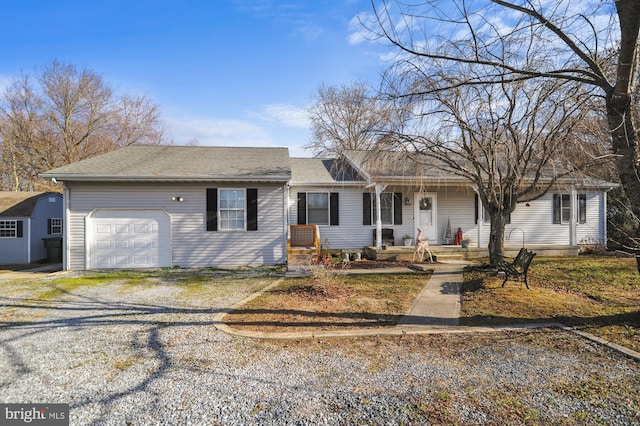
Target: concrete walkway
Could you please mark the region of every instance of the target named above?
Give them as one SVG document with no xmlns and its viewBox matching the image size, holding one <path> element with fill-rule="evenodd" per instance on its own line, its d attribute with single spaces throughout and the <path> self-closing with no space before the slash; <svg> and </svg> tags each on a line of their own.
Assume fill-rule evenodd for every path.
<svg viewBox="0 0 640 426">
<path fill-rule="evenodd" d="M 410 328 L 429 326 L 458 326 L 460 310 L 460 291 L 463 278 L 463 267 L 468 263 L 460 261 L 436 264 L 434 272 L 422 291 L 403 318 L 399 322 L 397 327 Z"/>
<path fill-rule="evenodd" d="M 461 260 L 430 265 L 423 265 L 425 269 L 435 268 L 434 272 L 430 277 L 422 291 L 404 316 L 395 327 L 365 328 L 358 329 L 340 330 L 297 331 L 287 332 L 266 332 L 236 329 L 223 323 L 224 316 L 233 309 L 238 308 L 281 282 L 280 280 L 224 311 L 217 314 L 214 319 L 217 328 L 228 333 L 241 336 L 259 338 L 285 338 L 336 337 L 415 334 L 449 332 L 470 332 L 471 327 L 458 327 L 460 308 L 460 292 L 463 276 L 463 268 L 468 263 Z M 397 271 L 383 270 L 347 270 L 340 273 L 401 273 L 412 272 L 407 268 L 397 268 Z M 496 331 L 496 327 L 473 327 L 473 331 L 477 332 L 488 331 Z"/>
<path fill-rule="evenodd" d="M 279 280 L 228 309 L 217 314 L 214 318 L 215 327 L 224 332 L 242 337 L 277 339 L 294 339 L 328 337 L 385 336 L 412 334 L 478 333 L 541 328 L 558 328 L 578 335 L 584 338 L 608 347 L 640 362 L 640 353 L 588 333 L 576 330 L 561 323 L 535 323 L 497 326 L 459 326 L 460 300 L 460 291 L 463 279 L 463 269 L 467 262 L 463 261 L 450 261 L 452 262 L 434 264 L 434 272 L 422 291 L 405 315 L 395 327 L 367 328 L 343 330 L 276 332 L 265 332 L 235 329 L 222 322 L 227 313 L 242 306 L 250 300 L 278 285 L 284 278 Z M 405 268 L 396 272 L 408 272 L 409 270 Z M 369 270 L 365 273 L 375 273 L 379 271 Z M 390 272 L 381 269 L 379 273 Z M 431 266 L 424 265 L 427 269 Z"/>
</svg>

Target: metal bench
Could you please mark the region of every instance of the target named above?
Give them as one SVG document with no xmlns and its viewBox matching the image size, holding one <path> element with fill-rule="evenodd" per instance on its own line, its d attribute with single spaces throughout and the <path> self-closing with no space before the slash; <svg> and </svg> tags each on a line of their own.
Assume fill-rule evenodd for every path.
<svg viewBox="0 0 640 426">
<path fill-rule="evenodd" d="M 512 262 L 501 261 L 497 266 L 497 271 L 505 273 L 505 278 L 501 286 L 504 287 L 507 281 L 511 278 L 515 280 L 523 279 L 527 289 L 529 289 L 527 277 L 529 267 L 533 259 L 537 254 L 522 247 Z"/>
</svg>

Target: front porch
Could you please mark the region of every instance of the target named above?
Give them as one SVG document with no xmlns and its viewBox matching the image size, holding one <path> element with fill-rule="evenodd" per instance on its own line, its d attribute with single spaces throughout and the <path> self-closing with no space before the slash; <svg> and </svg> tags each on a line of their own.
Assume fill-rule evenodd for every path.
<svg viewBox="0 0 640 426">
<path fill-rule="evenodd" d="M 435 261 L 488 258 L 488 248 L 471 247 L 463 248 L 458 245 L 430 245 L 430 249 Z M 406 260 L 411 261 L 413 257 L 414 246 L 387 246 L 379 250 L 374 246 L 369 246 L 364 248 L 364 256 L 369 259 L 378 260 Z M 534 252 L 539 256 L 576 256 L 579 252 L 579 246 L 563 245 L 539 244 L 527 244 L 525 247 Z M 512 257 L 516 256 L 522 245 L 516 245 L 510 244 L 505 246 L 505 256 Z"/>
</svg>

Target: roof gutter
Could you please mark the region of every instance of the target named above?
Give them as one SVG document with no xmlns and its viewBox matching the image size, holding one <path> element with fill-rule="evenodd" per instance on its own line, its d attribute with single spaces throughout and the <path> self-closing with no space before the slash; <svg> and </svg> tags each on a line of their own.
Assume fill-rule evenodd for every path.
<svg viewBox="0 0 640 426">
<path fill-rule="evenodd" d="M 261 176 L 250 175 L 242 176 L 218 176 L 214 175 L 204 176 L 164 176 L 160 177 L 152 176 L 132 176 L 110 175 L 88 175 L 66 174 L 55 174 L 43 173 L 40 177 L 70 182 L 71 181 L 104 182 L 208 182 L 212 181 L 235 182 L 288 182 L 291 176 L 285 175 Z"/>
</svg>

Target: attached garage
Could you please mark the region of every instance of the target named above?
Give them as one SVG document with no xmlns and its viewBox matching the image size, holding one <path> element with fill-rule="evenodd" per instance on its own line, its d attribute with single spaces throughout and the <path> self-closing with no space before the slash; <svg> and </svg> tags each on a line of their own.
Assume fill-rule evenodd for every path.
<svg viewBox="0 0 640 426">
<path fill-rule="evenodd" d="M 171 243 L 170 218 L 166 211 L 159 209 L 122 210 L 118 209 L 98 209 L 88 216 L 87 230 L 88 264 L 90 269 L 137 268 L 144 268 L 167 267 L 171 266 Z"/>
</svg>

